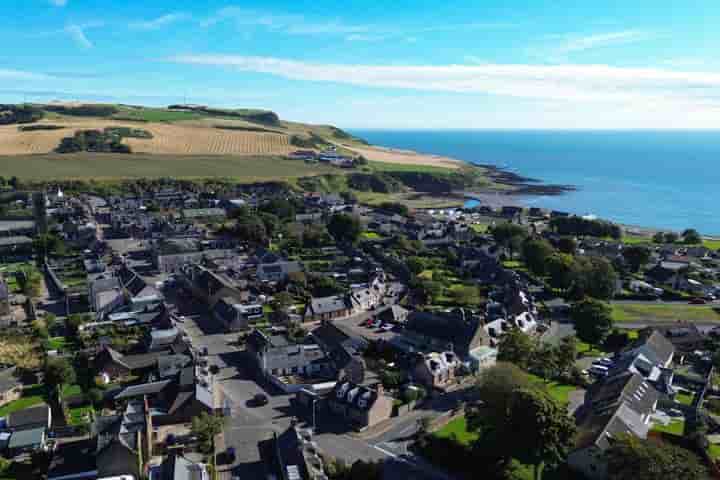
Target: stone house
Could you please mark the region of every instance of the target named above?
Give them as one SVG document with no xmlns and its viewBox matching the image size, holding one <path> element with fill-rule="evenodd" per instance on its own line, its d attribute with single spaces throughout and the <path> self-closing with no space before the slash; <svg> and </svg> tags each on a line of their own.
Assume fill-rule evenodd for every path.
<svg viewBox="0 0 720 480">
<path fill-rule="evenodd" d="M 340 295 L 335 296 L 312 298 L 306 307 L 304 315 L 304 322 L 309 322 L 324 321 L 347 317 L 353 314 L 353 307 L 351 301 L 348 297 Z"/>
<path fill-rule="evenodd" d="M 432 352 L 419 357 L 413 371 L 413 375 L 416 381 L 431 389 L 444 389 L 453 383 L 456 371 L 460 364 L 456 356 L 453 352 Z"/>
<path fill-rule="evenodd" d="M 393 399 L 385 395 L 382 385 L 378 384 L 374 388 L 358 385 L 348 381 L 339 381 L 332 391 L 328 393 L 327 400 L 329 410 L 336 415 L 341 417 L 352 427 L 359 430 L 365 429 L 390 418 L 393 408 Z"/>
</svg>

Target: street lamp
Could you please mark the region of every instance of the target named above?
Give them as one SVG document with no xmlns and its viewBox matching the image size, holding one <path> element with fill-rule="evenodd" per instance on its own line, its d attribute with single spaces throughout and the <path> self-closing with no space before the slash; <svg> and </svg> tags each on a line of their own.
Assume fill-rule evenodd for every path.
<svg viewBox="0 0 720 480">
<path fill-rule="evenodd" d="M 312 401 L 312 411 L 313 427 L 312 432 L 313 430 L 313 434 L 316 433 L 316 406 L 317 398 L 313 398 Z"/>
</svg>

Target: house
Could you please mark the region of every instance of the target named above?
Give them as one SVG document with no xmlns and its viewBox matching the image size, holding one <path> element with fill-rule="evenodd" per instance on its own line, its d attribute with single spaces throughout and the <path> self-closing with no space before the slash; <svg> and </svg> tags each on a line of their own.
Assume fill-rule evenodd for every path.
<svg viewBox="0 0 720 480">
<path fill-rule="evenodd" d="M 237 331 L 247 329 L 249 325 L 250 320 L 255 320 L 263 317 L 264 313 L 262 304 L 245 304 L 237 303 L 233 297 L 223 297 L 216 302 L 212 309 L 213 317 L 220 322 L 230 331 Z"/>
<path fill-rule="evenodd" d="M 276 379 L 293 376 L 304 377 L 329 377 L 331 371 L 328 359 L 320 346 L 314 343 L 293 343 L 287 337 L 280 335 L 268 335 L 258 330 L 253 330 L 246 340 L 247 351 L 251 354 L 260 370 L 266 377 Z"/>
<path fill-rule="evenodd" d="M 0 255 L 18 255 L 31 253 L 33 240 L 29 237 L 21 235 L 22 236 L 16 236 L 0 237 Z"/>
<path fill-rule="evenodd" d="M 407 320 L 407 318 L 410 312 L 405 308 L 399 305 L 393 304 L 388 308 L 384 310 L 376 316 L 384 323 L 399 324 L 404 324 Z"/>
<path fill-rule="evenodd" d="M 331 412 L 341 417 L 351 426 L 359 430 L 363 430 L 385 420 L 389 419 L 392 413 L 393 405 L 393 399 L 385 395 L 382 384 L 377 384 L 374 388 L 363 386 L 347 381 L 339 381 L 332 391 L 328 393 L 327 400 L 328 407 Z"/>
<path fill-rule="evenodd" d="M 150 480 L 208 480 L 211 478 L 206 465 L 192 461 L 182 455 L 175 453 L 170 453 L 162 462 L 158 468 L 153 469 L 153 473 Z"/>
<path fill-rule="evenodd" d="M 25 453 L 30 453 L 43 450 L 47 450 L 47 431 L 45 427 L 35 428 L 15 431 L 11 433 L 7 448 L 10 456 L 16 456 Z"/>
<path fill-rule="evenodd" d="M 699 329 L 696 324 L 688 322 L 681 322 L 662 325 L 653 324 L 652 330 L 656 331 L 663 335 L 673 346 L 676 352 L 686 354 L 694 351 L 703 349 L 706 341 L 706 336 Z"/>
<path fill-rule="evenodd" d="M 37 406 L 31 407 L 11 413 L 7 416 L 6 423 L 7 429 L 14 432 L 16 431 L 36 429 L 39 428 L 50 429 L 52 422 L 52 415 L 50 407 L 46 404 L 42 404 Z"/>
<path fill-rule="evenodd" d="M 11 314 L 10 297 L 10 292 L 7 284 L 4 279 L 0 277 L 0 316 L 6 316 Z"/>
<path fill-rule="evenodd" d="M 89 304 L 91 308 L 96 314 L 96 319 L 101 320 L 107 315 L 123 305 L 125 301 L 124 293 L 119 280 L 117 277 L 100 276 L 91 281 L 88 288 L 88 294 Z"/>
<path fill-rule="evenodd" d="M 48 469 L 47 480 L 93 480 L 97 478 L 97 466 L 95 458 L 95 454 L 97 450 L 97 437 L 59 444 L 53 453 L 52 459 Z"/>
<path fill-rule="evenodd" d="M 659 330 L 653 330 L 650 335 L 640 339 L 620 354 L 621 357 L 642 355 L 655 364 L 666 369 L 671 363 L 674 356 L 675 349 L 671 341 L 666 338 Z"/>
<path fill-rule="evenodd" d="M 121 354 L 107 345 L 103 350 L 96 355 L 94 362 L 95 367 L 100 373 L 100 375 L 109 380 L 131 376 L 141 376 L 152 371 L 157 364 L 159 360 L 166 352 L 158 351 L 143 354 L 125 355 Z"/>
<path fill-rule="evenodd" d="M 0 371 L 0 406 L 7 404 L 21 397 L 23 388 L 16 375 L 16 366 L 11 366 L 13 367 L 6 368 Z"/>
<path fill-rule="evenodd" d="M 340 295 L 335 296 L 312 298 L 305 308 L 303 322 L 311 322 L 324 321 L 348 317 L 353 313 L 352 304 L 348 297 Z"/>
<path fill-rule="evenodd" d="M 490 345 L 490 338 L 484 330 L 478 317 L 465 315 L 461 312 L 441 313 L 434 313 L 415 311 L 409 314 L 403 332 L 390 340 L 391 344 L 404 351 L 425 353 L 449 351 L 455 353 L 462 362 L 469 362 L 471 353 L 481 347 Z"/>
<path fill-rule="evenodd" d="M 131 475 L 135 478 L 140 478 L 140 464 L 139 459 L 147 454 L 152 442 L 147 422 L 148 416 L 143 401 L 130 401 L 121 415 L 103 416 L 97 418 L 93 425 L 92 432 L 96 439 L 96 448 L 94 455 L 96 464 L 97 478 L 116 477 Z"/>
<path fill-rule="evenodd" d="M 146 281 L 130 267 L 126 265 L 122 265 L 118 271 L 117 276 L 123 289 L 125 290 L 129 298 L 134 299 L 145 297 L 149 297 L 162 298 L 162 295 L 155 287 L 148 285 Z"/>
<path fill-rule="evenodd" d="M 202 266 L 196 265 L 187 265 L 182 268 L 177 277 L 182 287 L 190 292 L 192 296 L 205 303 L 212 309 L 219 300 L 231 298 L 233 302 L 242 304 L 248 302 L 250 298 L 249 292 L 247 289 L 247 282 L 236 280 L 223 273 L 218 272 L 214 272 Z"/>
<path fill-rule="evenodd" d="M 453 352 L 432 352 L 418 357 L 418 360 L 413 371 L 414 378 L 420 383 L 431 389 L 444 389 L 453 383 L 455 377 L 455 373 L 460 364 L 456 356 Z"/>
<path fill-rule="evenodd" d="M 257 266 L 257 273 L 256 273 L 258 280 L 265 282 L 281 282 L 287 280 L 291 274 L 301 272 L 303 271 L 302 264 L 296 261 L 278 261 L 271 263 L 262 263 Z"/>
<path fill-rule="evenodd" d="M 362 383 L 365 377 L 366 367 L 361 353 L 367 348 L 368 344 L 366 340 L 355 335 L 350 331 L 339 325 L 325 321 L 310 333 L 311 337 L 318 343 L 325 353 L 333 370 L 335 378 L 347 378 L 355 383 Z"/>
<path fill-rule="evenodd" d="M 196 209 L 186 209 L 182 210 L 182 218 L 187 221 L 204 221 L 221 220 L 226 217 L 226 211 L 222 208 L 200 208 Z"/>
<path fill-rule="evenodd" d="M 607 478 L 607 462 L 603 453 L 612 445 L 613 440 L 625 435 L 645 439 L 651 427 L 650 420 L 657 407 L 659 394 L 642 376 L 634 373 L 625 372 L 618 375 L 607 377 L 591 386 L 586 393 L 585 401 L 579 411 L 580 415 L 574 447 L 568 456 L 568 466 L 592 480 L 602 480 Z"/>
<path fill-rule="evenodd" d="M 274 447 L 274 462 L 276 474 L 275 478 L 299 480 L 324 480 L 328 478 L 325 471 L 322 458 L 316 443 L 312 441 L 312 434 L 306 430 L 301 430 L 296 426 L 292 426 L 280 434 L 274 433 L 273 439 Z"/>
<path fill-rule="evenodd" d="M 172 327 L 173 328 L 152 330 L 145 338 L 146 347 L 149 352 L 163 350 L 171 349 L 173 345 L 180 341 L 182 336 L 180 331 L 176 328 Z"/>
</svg>

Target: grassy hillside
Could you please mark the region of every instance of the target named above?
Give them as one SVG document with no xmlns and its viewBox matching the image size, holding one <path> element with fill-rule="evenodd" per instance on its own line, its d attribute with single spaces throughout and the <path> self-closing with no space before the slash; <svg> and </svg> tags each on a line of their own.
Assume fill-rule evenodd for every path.
<svg viewBox="0 0 720 480">
<path fill-rule="evenodd" d="M 22 180 L 35 181 L 49 181 L 60 179 L 90 180 L 169 177 L 186 178 L 227 177 L 242 182 L 265 181 L 275 179 L 288 179 L 334 172 L 338 170 L 328 166 L 308 164 L 279 157 L 255 156 L 178 155 L 104 154 L 77 153 L 79 154 L 60 154 L 9 156 L 0 156 L 0 171 L 5 178 L 15 176 Z"/>
</svg>

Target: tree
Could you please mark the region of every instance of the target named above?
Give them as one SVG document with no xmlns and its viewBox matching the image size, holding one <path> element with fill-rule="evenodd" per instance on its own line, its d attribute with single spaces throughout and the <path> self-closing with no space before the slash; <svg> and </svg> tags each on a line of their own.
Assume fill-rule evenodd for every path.
<svg viewBox="0 0 720 480">
<path fill-rule="evenodd" d="M 590 298 L 586 298 L 572 305 L 570 315 L 574 325 L 578 339 L 592 346 L 596 346 L 602 343 L 606 339 L 613 327 L 613 321 L 610 308 L 605 302 Z"/>
<path fill-rule="evenodd" d="M 59 358 L 49 358 L 46 362 L 44 370 L 44 383 L 50 387 L 55 393 L 59 393 L 62 389 L 62 386 L 75 383 L 76 379 L 76 373 L 72 366 L 66 359 L 57 357 Z"/>
<path fill-rule="evenodd" d="M 669 233 L 665 233 L 664 238 L 665 243 L 667 243 L 671 244 L 675 243 L 679 240 L 679 236 L 677 233 L 671 232 L 667 232 Z"/>
<path fill-rule="evenodd" d="M 572 256 L 568 254 L 559 253 L 555 253 L 548 258 L 546 262 L 546 270 L 549 276 L 549 282 L 551 287 L 562 290 L 568 290 L 572 284 L 574 269 L 574 260 Z"/>
<path fill-rule="evenodd" d="M 273 303 L 272 301 L 273 306 L 276 311 L 282 311 L 286 310 L 289 306 L 293 304 L 293 300 L 292 296 L 287 292 L 283 291 L 276 294 L 273 298 Z"/>
<path fill-rule="evenodd" d="M 542 344 L 537 346 L 534 351 L 530 361 L 531 370 L 544 380 L 548 381 L 555 377 L 559 371 L 557 351 L 552 345 Z"/>
<path fill-rule="evenodd" d="M 654 243 L 656 243 L 660 244 L 665 242 L 665 233 L 660 231 L 654 234 L 652 239 Z"/>
<path fill-rule="evenodd" d="M 258 209 L 260 212 L 264 212 L 272 214 L 284 220 L 293 219 L 295 216 L 296 210 L 294 205 L 289 200 L 282 198 L 275 198 L 261 204 Z"/>
<path fill-rule="evenodd" d="M 694 229 L 686 229 L 682 234 L 683 242 L 687 244 L 702 244 L 702 238 L 698 231 Z"/>
<path fill-rule="evenodd" d="M 258 245 L 266 245 L 268 242 L 268 234 L 264 223 L 261 219 L 254 217 L 244 217 L 239 219 L 233 229 L 234 234 L 241 239 Z"/>
<path fill-rule="evenodd" d="M 355 243 L 362 232 L 362 228 L 358 219 L 350 215 L 344 214 L 336 214 L 331 217 L 327 227 L 330 234 L 339 242 Z"/>
<path fill-rule="evenodd" d="M 341 293 L 343 289 L 333 277 L 319 276 L 313 283 L 313 295 L 317 297 L 323 297 L 335 295 Z"/>
<path fill-rule="evenodd" d="M 215 437 L 222 432 L 225 424 L 225 420 L 223 416 L 209 414 L 203 411 L 200 415 L 192 418 L 191 431 L 198 439 L 200 446 L 200 452 L 215 455 Z"/>
<path fill-rule="evenodd" d="M 610 480 L 623 480 L 627 479 L 640 480 L 673 479 L 698 480 L 709 478 L 707 469 L 693 452 L 675 445 L 658 441 L 639 439 L 632 436 L 626 436 L 615 440 L 606 452 L 606 457 L 608 461 L 608 476 Z"/>
<path fill-rule="evenodd" d="M 547 268 L 547 260 L 554 252 L 553 248 L 545 239 L 527 239 L 522 245 L 522 255 L 529 270 L 533 274 L 541 276 L 546 274 Z"/>
<path fill-rule="evenodd" d="M 610 299 L 614 294 L 618 277 L 613 267 L 610 262 L 603 258 L 586 258 L 582 257 L 576 259 L 573 267 L 572 280 L 572 285 L 568 292 L 569 297 L 575 299 L 580 299 L 586 296 L 601 299 Z"/>
<path fill-rule="evenodd" d="M 491 232 L 490 232 L 496 242 L 510 250 L 510 256 L 512 257 L 515 250 L 517 250 L 521 245 L 523 241 L 528 235 L 527 229 L 519 225 L 511 223 L 501 223 L 492 228 Z"/>
<path fill-rule="evenodd" d="M 463 285 L 454 288 L 450 290 L 449 294 L 455 303 L 462 306 L 475 305 L 478 303 L 480 298 L 478 288 L 477 286 L 473 286 Z"/>
<path fill-rule="evenodd" d="M 517 389 L 529 387 L 531 384 L 530 376 L 515 364 L 498 362 L 494 365 L 482 370 L 475 388 L 476 388 L 478 396 L 482 401 L 485 408 L 491 415 L 483 415 L 483 418 L 492 417 L 503 415 L 507 412 L 511 393 Z M 470 425 L 477 431 L 476 418 L 471 414 L 468 420 Z"/>
<path fill-rule="evenodd" d="M 650 250 L 646 246 L 640 245 L 632 245 L 624 248 L 622 252 L 623 257 L 630 267 L 633 272 L 637 272 L 641 267 L 649 262 L 650 258 Z"/>
<path fill-rule="evenodd" d="M 498 345 L 498 351 L 497 360 L 501 362 L 508 362 L 513 363 L 523 369 L 527 369 L 536 347 L 534 339 L 517 328 L 512 328 L 502 336 Z"/>
<path fill-rule="evenodd" d="M 86 316 L 81 315 L 77 314 L 71 314 L 66 320 L 66 325 L 68 329 L 72 334 L 76 335 L 80 332 L 80 327 L 89 320 Z"/>
<path fill-rule="evenodd" d="M 563 337 L 556 349 L 556 359 L 558 371 L 562 375 L 569 373 L 574 365 L 577 358 L 577 338 L 574 336 Z"/>
<path fill-rule="evenodd" d="M 557 244 L 558 250 L 563 253 L 573 255 L 576 253 L 577 247 L 577 241 L 572 237 L 568 236 L 564 236 L 559 239 Z"/>
<path fill-rule="evenodd" d="M 534 479 L 539 480 L 544 466 L 556 466 L 563 461 L 572 444 L 572 440 L 575 433 L 575 423 L 567 414 L 566 406 L 554 399 L 546 391 L 530 388 L 524 388 L 513 391 L 505 430 L 512 433 L 512 456 L 516 458 L 523 463 L 534 465 Z"/>
</svg>

